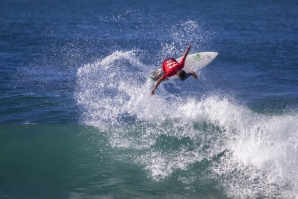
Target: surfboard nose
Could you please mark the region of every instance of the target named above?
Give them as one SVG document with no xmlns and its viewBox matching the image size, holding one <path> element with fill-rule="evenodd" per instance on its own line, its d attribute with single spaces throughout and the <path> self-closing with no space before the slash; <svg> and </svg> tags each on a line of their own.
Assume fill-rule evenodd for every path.
<svg viewBox="0 0 298 199">
<path fill-rule="evenodd" d="M 206 59 L 210 60 L 210 62 L 216 58 L 218 54 L 218 52 L 203 52 L 201 53 L 203 57 L 204 56 Z"/>
<path fill-rule="evenodd" d="M 218 54 L 218 52 L 203 52 L 209 55 L 210 57 L 215 58 Z"/>
</svg>

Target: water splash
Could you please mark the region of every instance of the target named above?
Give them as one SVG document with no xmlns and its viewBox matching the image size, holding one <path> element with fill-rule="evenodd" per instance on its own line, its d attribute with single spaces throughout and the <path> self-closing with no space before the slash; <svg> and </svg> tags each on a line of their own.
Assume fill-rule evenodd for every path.
<svg viewBox="0 0 298 199">
<path fill-rule="evenodd" d="M 79 68 L 77 74 L 77 83 L 75 97 L 82 113 L 81 118 L 82 123 L 95 126 L 107 132 L 109 145 L 124 152 L 114 156 L 121 161 L 127 159 L 143 167 L 149 177 L 157 181 L 162 180 L 176 176 L 176 180 L 183 182 L 189 188 L 195 188 L 196 184 L 205 184 L 211 181 L 220 182 L 220 186 L 225 189 L 229 197 L 243 198 L 250 197 L 276 197 L 285 196 L 294 197 L 298 189 L 297 157 L 298 149 L 298 133 L 297 114 L 270 115 L 256 113 L 235 101 L 230 97 L 222 97 L 217 94 L 212 93 L 202 98 L 181 96 L 172 94 L 162 84 L 158 90 L 158 94 L 152 97 L 149 96 L 154 82 L 149 81 L 148 74 L 154 66 L 143 64 L 137 51 L 115 51 L 103 59 L 85 65 Z M 163 53 L 168 54 L 177 54 L 183 44 L 175 43 L 164 46 Z M 175 80 L 168 83 L 175 87 L 179 87 Z M 188 28 L 199 28 L 190 23 Z"/>
</svg>

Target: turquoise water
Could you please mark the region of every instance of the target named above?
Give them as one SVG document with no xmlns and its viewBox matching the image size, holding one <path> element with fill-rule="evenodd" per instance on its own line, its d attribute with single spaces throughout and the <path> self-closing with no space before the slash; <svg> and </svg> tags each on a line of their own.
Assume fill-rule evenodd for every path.
<svg viewBox="0 0 298 199">
<path fill-rule="evenodd" d="M 298 95 L 297 16 L 298 4 L 290 0 L 281 2 L 267 1 L 260 3 L 256 1 L 157 1 L 61 1 L 13 0 L 0 3 L 0 187 L 0 198 L 85 198 L 264 198 L 296 198 L 298 189 L 298 150 Z M 190 53 L 212 51 L 220 53 L 213 62 L 198 73 L 199 80 L 189 79 L 183 82 L 176 80 L 163 83 L 157 90 L 155 96 L 149 96 L 154 83 L 148 78 L 151 71 L 161 64 L 164 59 L 170 57 L 181 57 L 189 43 L 193 44 Z"/>
<path fill-rule="evenodd" d="M 187 171 L 175 171 L 172 176 L 165 180 L 155 180 L 150 177 L 150 171 L 144 171 L 143 165 L 135 164 L 138 160 L 138 156 L 143 154 L 139 150 L 133 149 L 123 149 L 110 146 L 106 133 L 100 131 L 93 127 L 82 126 L 78 125 L 1 125 L 1 153 L 1 197 L 6 198 L 89 198 L 97 197 L 100 198 L 126 198 L 183 197 L 190 196 L 194 197 L 218 196 L 222 196 L 223 192 L 217 188 L 218 184 L 215 180 L 203 184 L 196 182 L 201 187 L 196 191 L 187 192 L 193 185 L 186 185 L 178 180 L 181 175 L 189 175 Z M 162 147 L 165 152 L 169 150 L 177 150 L 179 146 L 188 145 L 192 142 L 188 138 L 178 139 L 174 137 L 160 136 L 154 148 L 158 149 Z M 206 171 L 206 166 L 211 163 L 207 161 L 190 166 L 201 176 L 207 176 Z M 163 148 L 166 143 L 168 149 Z M 171 145 L 167 145 L 168 140 Z"/>
</svg>

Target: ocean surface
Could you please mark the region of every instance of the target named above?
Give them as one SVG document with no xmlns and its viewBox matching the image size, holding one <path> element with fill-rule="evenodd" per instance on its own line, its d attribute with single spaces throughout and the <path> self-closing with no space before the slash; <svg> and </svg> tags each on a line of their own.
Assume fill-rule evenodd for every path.
<svg viewBox="0 0 298 199">
<path fill-rule="evenodd" d="M 219 1 L 195 0 L 174 1 L 166 0 L 83 0 L 11 0 L 0 2 L 0 199 L 41 199 L 158 198 L 298 198 L 298 2 L 293 0 L 242 0 Z M 169 57 L 181 57 L 189 44 L 193 45 L 190 53 L 211 51 L 219 53 L 214 61 L 198 73 L 199 81 L 190 78 L 185 81 L 173 80 L 162 83 L 154 96 L 149 96 L 154 84 L 149 78 L 149 73 Z"/>
</svg>

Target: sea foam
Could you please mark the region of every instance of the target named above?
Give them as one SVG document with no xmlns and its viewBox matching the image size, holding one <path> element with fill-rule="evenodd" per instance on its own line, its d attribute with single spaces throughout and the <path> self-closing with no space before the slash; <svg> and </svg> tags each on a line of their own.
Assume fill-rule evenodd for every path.
<svg viewBox="0 0 298 199">
<path fill-rule="evenodd" d="M 131 149 L 131 155 L 125 155 L 136 164 L 142 165 L 152 179 L 159 181 L 171 177 L 178 171 L 187 171 L 191 173 L 197 173 L 192 168 L 194 164 L 207 160 L 209 165 L 204 178 L 220 181 L 222 186 L 226 189 L 228 195 L 234 197 L 255 197 L 262 196 L 273 197 L 286 196 L 293 197 L 298 189 L 298 155 L 298 122 L 298 116 L 295 112 L 276 115 L 257 113 L 245 106 L 238 103 L 231 97 L 224 97 L 214 93 L 201 98 L 189 95 L 185 97 L 169 93 L 162 84 L 155 95 L 150 97 L 150 92 L 154 84 L 148 77 L 148 72 L 154 67 L 143 64 L 138 58 L 134 51 L 116 51 L 102 60 L 82 66 L 77 73 L 77 87 L 75 96 L 78 104 L 81 108 L 82 114 L 82 123 L 94 126 L 106 131 L 111 146 L 124 150 Z M 199 179 L 194 176 L 185 177 L 182 173 L 178 179 L 189 185 Z M 177 81 L 172 81 L 175 87 L 179 87 Z M 170 140 L 178 147 L 172 148 Z"/>
</svg>

